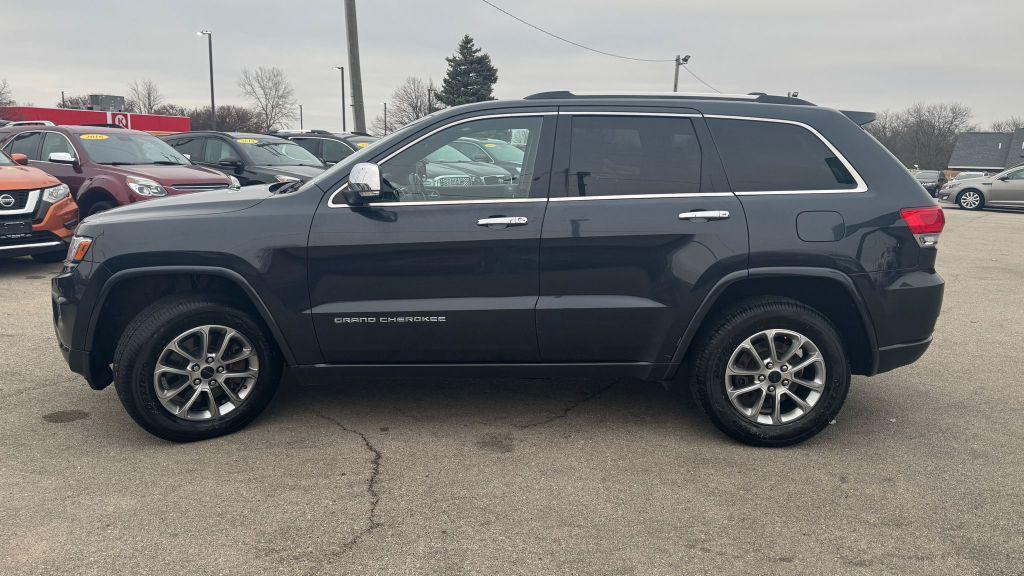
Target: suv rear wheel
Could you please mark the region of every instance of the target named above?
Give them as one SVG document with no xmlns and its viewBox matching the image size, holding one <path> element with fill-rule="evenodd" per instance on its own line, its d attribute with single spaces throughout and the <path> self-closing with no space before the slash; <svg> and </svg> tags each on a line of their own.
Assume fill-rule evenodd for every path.
<svg viewBox="0 0 1024 576">
<path fill-rule="evenodd" d="M 155 303 L 138 314 L 125 329 L 114 355 L 115 386 L 122 403 L 133 419 L 150 433 L 168 440 L 183 442 L 210 438 L 234 432 L 248 424 L 269 404 L 279 384 L 281 365 L 277 352 L 260 325 L 247 314 L 225 303 L 203 297 L 172 296 Z"/>
<path fill-rule="evenodd" d="M 815 435 L 831 422 L 845 401 L 851 378 L 848 360 L 840 338 L 830 321 L 814 309 L 786 298 L 766 298 L 742 302 L 721 314 L 698 336 L 704 343 L 691 372 L 691 385 L 697 401 L 719 429 L 735 439 L 755 446 L 783 446 L 798 443 Z"/>
</svg>

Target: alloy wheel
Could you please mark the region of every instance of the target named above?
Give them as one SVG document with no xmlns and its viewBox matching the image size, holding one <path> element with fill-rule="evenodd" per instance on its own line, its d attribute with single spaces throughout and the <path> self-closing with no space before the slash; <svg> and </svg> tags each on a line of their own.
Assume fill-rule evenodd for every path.
<svg viewBox="0 0 1024 576">
<path fill-rule="evenodd" d="M 974 191 L 969 190 L 962 193 L 959 198 L 959 203 L 961 207 L 971 210 L 977 208 L 981 202 L 981 197 L 979 193 Z"/>
<path fill-rule="evenodd" d="M 157 396 L 164 408 L 176 417 L 192 421 L 212 420 L 225 416 L 240 407 L 251 394 L 259 373 L 258 356 L 248 338 L 237 329 L 216 325 L 202 325 L 181 333 L 164 346 L 157 360 L 153 377 L 153 383 Z"/>
<path fill-rule="evenodd" d="M 734 409 L 746 418 L 759 424 L 778 425 L 790 423 L 807 415 L 821 398 L 826 384 L 826 368 L 823 356 L 817 346 L 807 337 L 794 331 L 782 329 L 769 329 L 757 333 L 739 344 L 729 359 L 725 373 L 724 383 L 727 396 Z"/>
</svg>

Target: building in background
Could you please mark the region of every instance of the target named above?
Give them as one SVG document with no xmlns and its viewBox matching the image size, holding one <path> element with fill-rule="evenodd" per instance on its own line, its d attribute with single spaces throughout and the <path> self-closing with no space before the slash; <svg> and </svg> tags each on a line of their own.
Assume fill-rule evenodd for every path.
<svg viewBox="0 0 1024 576">
<path fill-rule="evenodd" d="M 999 172 L 1005 169 L 1024 163 L 1024 128 L 1011 133 L 987 132 L 967 132 L 959 136 L 955 144 L 948 166 L 950 171 L 968 171 Z"/>
</svg>

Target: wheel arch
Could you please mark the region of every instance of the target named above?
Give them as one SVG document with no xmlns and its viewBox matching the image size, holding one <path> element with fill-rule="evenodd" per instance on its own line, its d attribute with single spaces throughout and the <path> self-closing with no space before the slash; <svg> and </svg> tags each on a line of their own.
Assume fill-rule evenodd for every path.
<svg viewBox="0 0 1024 576">
<path fill-rule="evenodd" d="M 834 323 L 849 353 L 853 373 L 871 375 L 878 369 L 878 352 L 874 324 L 867 307 L 850 277 L 835 269 L 807 267 L 771 267 L 734 272 L 721 279 L 709 292 L 694 315 L 680 339 L 664 380 L 675 379 L 681 366 L 685 364 L 693 350 L 691 346 L 697 334 L 717 312 L 734 303 L 750 297 L 763 296 L 782 296 L 798 301 L 818 310 Z"/>
<path fill-rule="evenodd" d="M 85 337 L 85 349 L 89 350 L 95 368 L 102 369 L 108 367 L 121 332 L 134 315 L 160 297 L 192 290 L 203 290 L 215 295 L 227 298 L 229 302 L 249 311 L 265 326 L 287 365 L 295 365 L 294 357 L 281 330 L 261 297 L 249 282 L 240 274 L 227 268 L 200 266 L 161 266 L 118 271 L 105 282 L 96 300 Z"/>
<path fill-rule="evenodd" d="M 120 204 L 115 194 L 101 184 L 92 185 L 86 190 L 77 196 L 76 201 L 83 218 L 88 214 L 92 206 L 99 202 L 108 201 L 116 205 Z"/>
</svg>

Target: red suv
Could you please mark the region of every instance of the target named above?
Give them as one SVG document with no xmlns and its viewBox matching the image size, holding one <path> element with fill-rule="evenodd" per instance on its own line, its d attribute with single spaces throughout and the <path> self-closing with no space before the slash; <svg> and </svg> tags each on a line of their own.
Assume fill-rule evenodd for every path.
<svg viewBox="0 0 1024 576">
<path fill-rule="evenodd" d="M 70 187 L 83 217 L 122 205 L 157 197 L 237 186 L 236 180 L 217 171 L 193 165 L 191 161 L 161 140 L 145 132 L 115 128 L 83 126 L 19 126 L 0 129 L 0 148 L 8 154 L 25 154 L 31 165 L 48 173 Z"/>
</svg>

